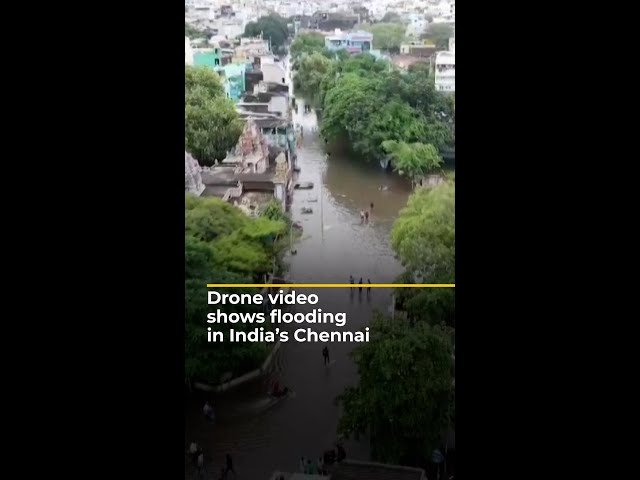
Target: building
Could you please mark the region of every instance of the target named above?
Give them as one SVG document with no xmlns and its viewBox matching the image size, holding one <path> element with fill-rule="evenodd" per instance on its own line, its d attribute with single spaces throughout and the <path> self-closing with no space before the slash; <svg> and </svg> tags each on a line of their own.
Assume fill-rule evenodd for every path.
<svg viewBox="0 0 640 480">
<path fill-rule="evenodd" d="M 222 79 L 228 99 L 229 98 L 235 102 L 239 102 L 246 90 L 246 83 L 245 79 L 246 67 L 246 63 L 240 63 L 236 64 L 232 63 L 228 63 L 215 69 Z"/>
<path fill-rule="evenodd" d="M 197 67 L 205 66 L 215 70 L 217 67 L 221 66 L 222 53 L 220 48 L 221 47 L 217 46 L 212 48 L 198 48 L 193 51 L 193 65 Z"/>
<path fill-rule="evenodd" d="M 185 36 L 185 64 L 188 65 L 193 66 L 194 62 L 194 55 L 193 50 L 191 46 L 189 38 Z"/>
<path fill-rule="evenodd" d="M 436 56 L 434 70 L 435 68 L 435 87 L 437 91 L 446 92 L 455 92 L 455 53 L 447 51 L 437 52 Z"/>
<path fill-rule="evenodd" d="M 197 161 L 189 154 L 185 150 L 185 192 L 198 196 L 199 196 L 204 192 L 205 188 L 201 175 L 201 169 Z"/>
<path fill-rule="evenodd" d="M 260 68 L 263 73 L 263 82 L 283 84 L 287 83 L 286 80 L 286 72 L 282 65 L 270 62 L 265 62 L 261 57 Z"/>
<path fill-rule="evenodd" d="M 311 17 L 307 23 L 303 21 L 302 26 L 321 31 L 331 31 L 337 29 L 349 30 L 353 28 L 358 24 L 360 20 L 358 15 L 348 13 L 321 11 L 316 11 Z"/>
<path fill-rule="evenodd" d="M 342 32 L 338 30 L 332 35 L 325 36 L 325 47 L 333 52 L 344 49 L 353 54 L 365 52 L 372 50 L 373 36 L 371 33 L 363 31 L 347 32 Z"/>
<path fill-rule="evenodd" d="M 397 68 L 404 71 L 408 70 L 411 66 L 419 63 L 430 64 L 430 59 L 428 58 L 418 56 L 404 55 L 395 55 L 390 58 L 391 63 Z"/>
<path fill-rule="evenodd" d="M 293 170 L 290 159 L 283 149 L 273 148 L 263 133 L 264 127 L 259 124 L 260 120 L 245 116 L 246 123 L 237 145 L 222 162 L 210 168 L 202 168 L 202 182 L 205 186 L 203 196 L 215 196 L 236 206 L 252 217 L 258 215 L 263 207 L 275 199 L 286 210 L 293 186 Z"/>
<path fill-rule="evenodd" d="M 432 56 L 436 51 L 436 46 L 433 44 L 421 42 L 414 41 L 406 44 L 402 44 L 400 48 L 400 53 L 403 55 L 411 55 L 409 56 L 428 58 Z"/>
</svg>

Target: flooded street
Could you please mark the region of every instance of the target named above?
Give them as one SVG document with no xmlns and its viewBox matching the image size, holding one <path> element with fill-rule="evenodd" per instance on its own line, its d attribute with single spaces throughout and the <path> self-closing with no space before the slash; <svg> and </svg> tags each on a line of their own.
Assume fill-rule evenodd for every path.
<svg viewBox="0 0 640 480">
<path fill-rule="evenodd" d="M 340 410 L 333 400 L 347 387 L 357 382 L 357 370 L 349 356 L 356 343 L 334 343 L 329 345 L 331 365 L 323 366 L 322 344 L 290 342 L 282 345 L 275 358 L 271 376 L 212 398 L 217 417 L 215 425 L 207 424 L 201 416 L 205 396 L 197 394 L 186 397 L 186 444 L 194 440 L 203 447 L 208 466 L 208 477 L 217 479 L 226 453 L 231 453 L 239 479 L 268 480 L 274 470 L 297 471 L 299 458 L 303 455 L 315 461 L 335 440 Z M 303 226 L 302 237 L 294 244 L 297 254 L 288 256 L 285 260 L 289 267 L 288 280 L 292 283 L 349 283 L 349 275 L 374 283 L 390 283 L 402 270 L 390 247 L 389 235 L 394 220 L 407 201 L 411 186 L 398 176 L 384 172 L 377 164 L 368 165 L 335 155 L 325 158 L 324 143 L 313 131 L 317 125 L 315 112 L 304 114 L 303 101 L 298 99 L 299 113 L 294 113 L 294 123 L 304 127 L 304 139 L 298 152 L 299 182 L 314 182 L 313 190 L 295 190 L 291 212 L 292 218 Z M 347 323 L 343 330 L 358 330 L 368 323 L 375 309 L 387 311 L 390 301 L 390 290 L 374 288 L 368 295 L 365 288 L 362 292 L 339 289 L 304 289 L 303 293 L 317 293 L 320 299 L 318 306 L 327 312 L 346 312 Z M 276 378 L 294 391 L 293 395 L 270 407 L 265 393 L 271 380 Z M 348 458 L 365 460 L 369 459 L 369 449 L 366 441 L 345 443 Z M 372 201 L 374 205 L 369 223 L 361 223 L 359 211 L 369 209 Z M 337 330 L 333 325 L 312 325 L 313 330 Z M 313 213 L 301 214 L 302 207 L 312 207 Z M 293 324 L 289 330 L 308 326 Z M 297 311 L 309 311 L 299 305 Z"/>
<path fill-rule="evenodd" d="M 405 207 L 411 186 L 401 177 L 383 171 L 377 163 L 367 164 L 347 158 L 335 153 L 325 160 L 324 142 L 312 130 L 316 125 L 316 113 L 303 114 L 303 104 L 299 108 L 300 114 L 294 115 L 294 121 L 304 127 L 304 139 L 298 153 L 298 164 L 301 168 L 298 180 L 314 182 L 314 190 L 295 190 L 292 211 L 293 219 L 301 222 L 304 229 L 302 241 L 297 245 L 298 255 L 290 259 L 290 278 L 297 283 L 347 283 L 351 274 L 358 280 L 363 276 L 365 283 L 369 277 L 372 283 L 390 283 L 400 271 L 389 245 L 389 237 L 392 225 L 400 209 Z M 369 223 L 363 225 L 360 219 L 360 211 L 369 209 L 372 202 L 374 206 Z M 311 215 L 301 214 L 301 207 L 311 207 L 314 211 Z M 386 190 L 378 190 L 381 185 Z"/>
</svg>

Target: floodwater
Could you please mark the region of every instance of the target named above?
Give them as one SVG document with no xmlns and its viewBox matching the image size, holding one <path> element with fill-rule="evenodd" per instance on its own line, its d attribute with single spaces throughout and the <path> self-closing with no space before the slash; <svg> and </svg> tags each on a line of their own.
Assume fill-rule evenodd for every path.
<svg viewBox="0 0 640 480">
<path fill-rule="evenodd" d="M 275 357 L 270 375 L 222 395 L 189 395 L 186 400 L 186 421 L 185 444 L 196 441 L 203 447 L 209 478 L 217 480 L 226 452 L 232 455 L 238 479 L 268 480 L 274 471 L 297 471 L 301 455 L 315 460 L 335 442 L 340 409 L 334 400 L 345 388 L 357 382 L 357 369 L 349 355 L 357 343 L 333 343 L 329 345 L 331 364 L 325 368 L 321 351 L 324 344 L 289 342 L 283 344 Z M 335 154 L 326 159 L 324 145 L 315 132 L 316 116 L 313 112 L 304 114 L 303 101 L 298 99 L 299 113 L 294 115 L 294 122 L 304 127 L 304 137 L 298 153 L 299 181 L 314 183 L 313 190 L 295 190 L 291 211 L 293 219 L 303 226 L 302 237 L 293 245 L 297 253 L 286 258 L 289 268 L 288 280 L 293 283 L 349 283 L 349 275 L 374 283 L 391 283 L 402 269 L 391 250 L 389 236 L 393 221 L 407 202 L 411 187 L 404 179 L 383 171 L 378 164 L 369 165 Z M 310 326 L 316 331 L 357 330 L 365 327 L 376 309 L 386 311 L 390 303 L 390 290 L 373 288 L 369 293 L 364 289 L 303 289 L 299 293 L 315 293 L 321 298 L 317 306 L 297 306 L 302 313 L 319 307 L 325 312 L 346 312 L 347 322 L 343 328 L 328 324 Z M 274 378 L 293 390 L 294 394 L 272 405 L 265 393 Z M 348 459 L 369 460 L 369 450 L 367 441 L 345 443 Z M 206 423 L 201 414 L 205 397 L 212 401 L 217 417 L 214 425 Z M 368 224 L 360 221 L 360 211 L 369 209 L 372 201 L 374 205 Z M 312 214 L 301 214 L 302 207 L 313 208 Z M 288 326 L 290 332 L 307 325 Z M 185 474 L 192 477 L 191 470 L 187 468 Z"/>
</svg>

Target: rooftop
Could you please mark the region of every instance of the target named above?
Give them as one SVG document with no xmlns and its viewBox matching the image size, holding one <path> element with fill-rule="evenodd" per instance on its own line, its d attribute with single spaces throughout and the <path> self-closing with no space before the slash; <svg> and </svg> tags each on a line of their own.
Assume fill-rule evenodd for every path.
<svg viewBox="0 0 640 480">
<path fill-rule="evenodd" d="M 409 55 L 395 55 L 391 57 L 391 61 L 393 65 L 403 68 L 407 68 L 412 65 L 418 63 L 428 63 L 429 59 L 428 58 Z"/>
<path fill-rule="evenodd" d="M 201 196 L 212 196 L 216 197 L 223 198 L 231 186 L 206 186 Z"/>
<path fill-rule="evenodd" d="M 455 53 L 447 51 L 441 51 L 436 54 L 436 64 L 440 64 L 455 65 Z"/>
<path fill-rule="evenodd" d="M 233 186 L 237 184 L 235 177 L 235 165 L 231 165 L 229 166 L 216 166 L 209 170 L 202 170 L 201 175 L 203 184 L 213 186 Z"/>
<path fill-rule="evenodd" d="M 241 173 L 236 176 L 237 180 L 241 182 L 272 182 L 273 178 L 273 173 L 268 172 L 266 173 Z"/>
</svg>

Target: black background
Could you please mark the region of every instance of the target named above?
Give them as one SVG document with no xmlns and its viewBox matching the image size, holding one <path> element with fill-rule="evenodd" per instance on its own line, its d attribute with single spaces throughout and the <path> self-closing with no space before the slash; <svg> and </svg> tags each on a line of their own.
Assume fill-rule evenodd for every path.
<svg viewBox="0 0 640 480">
<path fill-rule="evenodd" d="M 37 65 L 25 54 L 7 70 L 20 89 L 5 91 L 18 103 L 14 113 L 7 114 L 9 141 L 17 153 L 5 154 L 7 189 L 18 186 L 5 203 L 7 221 L 17 220 L 11 238 L 20 248 L 6 264 L 17 262 L 11 302 L 20 314 L 6 325 L 26 329 L 13 362 L 20 364 L 13 395 L 24 422 L 15 433 L 26 438 L 25 452 L 39 460 L 21 464 L 24 469 L 62 470 L 69 476 L 117 478 L 182 478 L 184 469 L 183 385 L 183 306 L 184 194 L 181 174 L 184 149 L 183 122 L 182 5 L 154 4 L 83 6 L 80 12 L 57 5 L 40 13 L 51 22 L 27 36 L 22 48 L 44 52 Z M 566 198 L 568 183 L 563 167 L 575 154 L 576 143 L 567 144 L 574 102 L 542 72 L 559 66 L 540 42 L 540 24 L 530 12 L 521 12 L 509 1 L 509 20 L 496 23 L 503 6 L 486 7 L 469 1 L 458 10 L 457 161 L 457 462 L 460 478 L 547 478 L 551 456 L 561 467 L 554 472 L 574 470 L 575 462 L 563 464 L 573 426 L 568 417 L 579 407 L 568 400 L 567 379 L 580 375 L 553 356 L 566 348 L 564 292 L 553 285 L 568 274 L 567 212 L 580 213 Z M 15 181 L 27 175 L 29 185 Z"/>
</svg>

